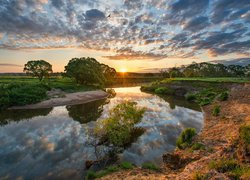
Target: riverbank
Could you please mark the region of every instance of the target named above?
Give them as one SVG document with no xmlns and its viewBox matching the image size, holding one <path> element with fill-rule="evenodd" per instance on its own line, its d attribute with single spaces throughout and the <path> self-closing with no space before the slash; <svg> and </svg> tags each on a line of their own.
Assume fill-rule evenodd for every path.
<svg viewBox="0 0 250 180">
<path fill-rule="evenodd" d="M 101 90 L 96 90 L 94 91 L 79 92 L 73 93 L 64 93 L 59 91 L 58 94 L 60 94 L 61 97 L 55 97 L 35 104 L 20 106 L 15 106 L 8 108 L 11 109 L 34 109 L 45 108 L 49 108 L 57 106 L 72 105 L 87 103 L 93 101 L 103 99 L 107 97 L 108 97 L 108 93 L 105 92 Z M 49 96 L 58 96 L 58 95 L 52 92 L 50 93 L 51 95 Z"/>
<path fill-rule="evenodd" d="M 195 138 L 193 144 L 201 144 L 201 146 L 197 148 L 187 148 L 183 150 L 176 150 L 172 153 L 163 155 L 164 164 L 160 168 L 158 171 L 149 170 L 137 167 L 131 170 L 123 170 L 101 178 L 102 179 L 214 179 L 235 179 L 239 178 L 244 179 L 250 179 L 250 174 L 249 165 L 250 159 L 249 144 L 244 144 L 242 134 L 240 130 L 242 126 L 250 126 L 250 84 L 238 84 L 230 87 L 229 93 L 229 97 L 227 101 L 216 101 L 202 108 L 205 115 L 205 122 L 203 130 Z M 220 113 L 216 116 L 213 115 L 214 107 L 216 106 L 220 106 Z M 249 136 L 248 128 L 245 134 Z"/>
</svg>

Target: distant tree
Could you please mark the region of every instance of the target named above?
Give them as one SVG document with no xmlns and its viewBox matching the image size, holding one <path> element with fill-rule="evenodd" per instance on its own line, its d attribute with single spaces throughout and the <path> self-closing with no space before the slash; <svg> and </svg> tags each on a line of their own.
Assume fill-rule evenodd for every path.
<svg viewBox="0 0 250 180">
<path fill-rule="evenodd" d="M 171 68 L 170 67 L 169 72 L 170 78 L 179 77 L 183 77 L 183 73 L 181 72 L 179 68 L 175 67 Z"/>
<path fill-rule="evenodd" d="M 245 67 L 238 65 L 230 65 L 226 68 L 228 68 L 228 72 L 229 72 L 231 76 L 236 76 L 241 77 L 245 75 Z"/>
<path fill-rule="evenodd" d="M 28 61 L 24 66 L 24 67 L 23 71 L 27 73 L 26 74 L 36 77 L 40 78 L 39 79 L 39 81 L 42 81 L 45 77 L 49 77 L 49 75 L 53 72 L 52 69 L 52 65 L 49 63 L 43 60 L 31 60 L 33 61 Z"/>
<path fill-rule="evenodd" d="M 170 76 L 168 71 L 163 69 L 159 71 L 161 72 L 160 73 L 163 78 L 169 78 Z"/>
<path fill-rule="evenodd" d="M 96 59 L 87 57 L 89 58 L 81 57 L 83 58 L 75 58 L 71 59 L 65 68 L 65 76 L 75 79 L 77 83 L 82 84 L 98 84 L 103 85 L 112 80 L 116 74 L 116 70 L 104 64 L 100 64 Z"/>
</svg>

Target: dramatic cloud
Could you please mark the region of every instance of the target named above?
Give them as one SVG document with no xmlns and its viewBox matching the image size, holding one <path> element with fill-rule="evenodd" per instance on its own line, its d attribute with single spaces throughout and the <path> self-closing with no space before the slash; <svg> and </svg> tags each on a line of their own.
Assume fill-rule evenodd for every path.
<svg viewBox="0 0 250 180">
<path fill-rule="evenodd" d="M 157 60 L 169 57 L 190 58 L 195 58 L 205 54 L 216 57 L 217 56 L 235 54 L 250 55 L 250 1 L 244 0 L 145 0 L 110 0 L 106 1 L 96 0 L 8 0 L 4 1 L 0 1 L 0 49 L 25 49 L 40 48 L 44 49 L 73 47 L 107 51 L 111 53 L 103 57 L 112 60 L 139 60 L 144 59 Z"/>
</svg>

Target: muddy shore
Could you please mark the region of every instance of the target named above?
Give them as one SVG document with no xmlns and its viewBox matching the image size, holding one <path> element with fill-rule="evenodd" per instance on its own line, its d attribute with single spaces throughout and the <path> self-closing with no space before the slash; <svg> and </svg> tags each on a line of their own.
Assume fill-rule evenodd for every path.
<svg viewBox="0 0 250 180">
<path fill-rule="evenodd" d="M 8 109 L 32 109 L 49 108 L 57 106 L 72 105 L 81 104 L 89 102 L 106 98 L 108 95 L 107 93 L 101 90 L 95 90 L 97 91 L 78 92 L 74 93 L 70 93 L 62 94 L 61 97 L 56 97 L 40 102 L 36 104 L 27 105 L 23 106 L 15 106 Z"/>
</svg>

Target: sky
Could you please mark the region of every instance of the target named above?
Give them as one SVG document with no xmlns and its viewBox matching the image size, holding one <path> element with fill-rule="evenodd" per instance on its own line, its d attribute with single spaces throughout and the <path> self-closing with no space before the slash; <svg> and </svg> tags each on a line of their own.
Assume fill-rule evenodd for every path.
<svg viewBox="0 0 250 180">
<path fill-rule="evenodd" d="M 126 70 L 130 72 L 157 72 L 160 68 L 164 68 L 189 64 L 193 62 L 205 62 L 209 61 L 246 58 L 250 57 L 250 0 L 0 0 L 0 72 L 22 72 L 24 64 L 30 60 L 45 60 L 52 64 L 54 72 L 62 72 L 70 59 L 76 57 L 94 57 L 100 62 L 115 68 L 117 71 Z"/>
</svg>

